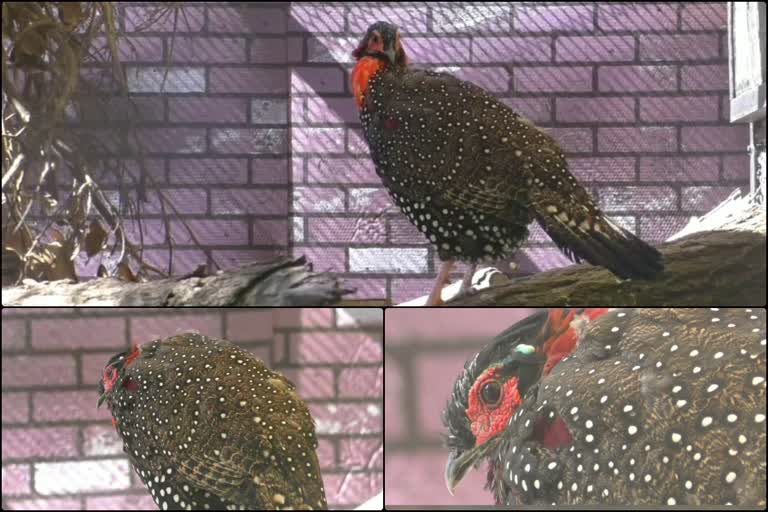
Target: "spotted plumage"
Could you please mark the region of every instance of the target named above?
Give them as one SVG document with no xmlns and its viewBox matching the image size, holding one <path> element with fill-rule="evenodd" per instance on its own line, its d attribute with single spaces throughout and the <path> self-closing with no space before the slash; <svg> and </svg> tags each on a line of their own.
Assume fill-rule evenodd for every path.
<svg viewBox="0 0 768 512">
<path fill-rule="evenodd" d="M 606 267 L 619 277 L 651 277 L 662 269 L 661 257 L 657 251 L 607 218 L 569 171 L 563 152 L 552 138 L 478 86 L 444 73 L 410 67 L 396 27 L 380 22 L 371 26 L 354 54 L 357 61 L 352 77 L 352 87 L 358 103 L 364 135 L 377 171 L 394 202 L 417 228 L 434 244 L 441 259 L 447 261 L 460 260 L 472 263 L 509 257 L 527 238 L 529 224 L 536 219 L 564 253 L 573 259 Z"/>
<path fill-rule="evenodd" d="M 471 467 L 484 459 L 490 463 L 488 485 L 498 504 L 557 504 L 710 505 L 765 506 L 766 472 L 766 358 L 765 309 L 588 309 L 542 313 L 509 331 L 472 359 L 456 383 L 444 415 L 451 455 L 445 476 L 451 490 Z M 536 379 L 527 378 L 526 391 L 519 393 L 520 370 L 505 368 L 511 352 L 521 343 L 532 344 L 541 355 Z M 515 396 L 514 407 L 503 408 L 472 397 L 485 387 L 489 370 L 502 393 L 495 404 L 503 404 L 507 393 Z"/>
<path fill-rule="evenodd" d="M 162 340 L 157 340 L 112 357 L 106 367 L 100 385 L 100 403 L 106 400 L 113 416 L 113 423 L 124 443 L 124 450 L 161 510 L 288 509 L 326 509 L 326 501 L 316 453 L 317 443 L 309 410 L 297 393 L 294 385 L 282 375 L 267 368 L 262 361 L 229 342 L 193 333 L 185 333 Z"/>
</svg>

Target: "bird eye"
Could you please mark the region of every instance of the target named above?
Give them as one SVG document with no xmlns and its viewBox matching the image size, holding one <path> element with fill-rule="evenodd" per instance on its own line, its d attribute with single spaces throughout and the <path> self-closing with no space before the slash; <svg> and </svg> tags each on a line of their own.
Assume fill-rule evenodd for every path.
<svg viewBox="0 0 768 512">
<path fill-rule="evenodd" d="M 484 384 L 481 390 L 481 397 L 484 403 L 488 405 L 496 405 L 500 401 L 501 395 L 501 387 L 499 382 L 494 380 Z"/>
</svg>

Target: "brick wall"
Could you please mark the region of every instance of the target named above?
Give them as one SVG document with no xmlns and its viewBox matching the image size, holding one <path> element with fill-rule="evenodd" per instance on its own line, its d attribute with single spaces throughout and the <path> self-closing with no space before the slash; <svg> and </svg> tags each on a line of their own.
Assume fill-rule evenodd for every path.
<svg viewBox="0 0 768 512">
<path fill-rule="evenodd" d="M 306 254 L 317 269 L 338 272 L 365 298 L 389 297 L 398 302 L 426 292 L 439 262 L 421 234 L 393 206 L 374 171 L 359 126 L 348 83 L 352 51 L 368 24 L 384 18 L 401 26 L 404 45 L 414 64 L 441 69 L 483 86 L 554 135 L 566 151 L 573 170 L 617 221 L 650 242 L 659 242 L 681 227 L 690 215 L 704 213 L 735 188 L 748 184 L 747 126 L 728 124 L 726 3 L 681 4 L 571 4 L 567 5 L 410 3 L 388 6 L 372 3 L 277 3 L 234 7 L 205 4 L 184 8 L 171 54 L 171 20 L 163 20 L 135 33 L 146 7 L 128 6 L 123 8 L 129 85 L 149 120 L 140 131 L 149 148 L 149 170 L 180 213 L 171 224 L 180 246 L 175 254 L 175 272 L 186 272 L 208 258 L 227 268 L 275 253 Z M 516 257 L 523 274 L 569 264 L 536 225 L 526 246 Z M 157 195 L 151 195 L 146 217 L 150 260 L 163 264 L 167 260 Z M 199 250 L 181 228 L 179 218 L 188 221 L 203 247 Z M 163 90 L 162 59 L 172 59 Z M 93 275 L 97 260 L 87 266 Z M 99 76 L 101 67 L 87 71 Z"/>
<path fill-rule="evenodd" d="M 386 446 L 385 459 L 387 470 L 385 477 L 385 505 L 493 505 L 492 496 L 483 489 L 487 472 L 484 466 L 467 474 L 453 498 L 446 490 L 443 471 L 448 453 L 443 447 L 440 435 L 445 433 L 440 419 L 454 382 L 462 370 L 465 362 L 500 332 L 531 313 L 532 309 L 513 308 L 497 309 L 480 308 L 447 310 L 439 309 L 402 309 L 388 308 L 386 312 L 385 333 L 386 342 L 385 367 L 385 430 Z"/>
<path fill-rule="evenodd" d="M 308 403 L 316 422 L 319 444 L 318 452 L 329 505 L 348 509 L 382 491 L 382 364 L 381 309 L 367 309 L 190 310 L 72 309 L 5 309 L 2 316 L 2 473 L 3 502 L 13 508 L 52 509 L 156 509 L 153 501 L 129 465 L 105 408 L 96 409 L 98 378 L 108 358 L 133 343 L 142 343 L 158 337 L 191 329 L 239 343 L 291 379 Z"/>
</svg>

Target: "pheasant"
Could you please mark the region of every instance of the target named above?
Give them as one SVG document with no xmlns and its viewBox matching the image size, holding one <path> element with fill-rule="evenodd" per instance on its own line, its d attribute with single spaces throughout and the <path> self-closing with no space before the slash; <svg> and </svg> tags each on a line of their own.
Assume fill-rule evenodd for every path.
<svg viewBox="0 0 768 512">
<path fill-rule="evenodd" d="M 508 258 L 527 238 L 529 224 L 535 219 L 564 253 L 573 260 L 603 266 L 620 278 L 652 278 L 664 268 L 660 253 L 603 214 L 583 186 L 570 173 L 563 152 L 552 138 L 481 88 L 445 73 L 411 68 L 396 27 L 387 22 L 371 24 L 353 55 L 356 60 L 350 83 L 358 108 L 364 136 L 377 171 L 395 204 L 436 248 L 443 263 L 427 303 L 440 304 L 440 292 L 456 260 L 471 264 L 463 281 L 464 289 L 479 262 Z"/>
<path fill-rule="evenodd" d="M 306 405 L 298 395 L 294 385 L 282 375 L 267 368 L 263 362 L 229 342 L 194 333 L 185 333 L 135 347 L 111 358 L 105 368 L 99 387 L 99 405 L 106 401 L 131 463 L 158 505 L 162 510 L 243 509 L 325 509 L 327 505 L 316 452 L 317 444 L 313 420 Z"/>
<path fill-rule="evenodd" d="M 442 418 L 448 430 L 446 441 L 450 453 L 444 478 L 451 493 L 470 468 L 487 459 L 489 465 L 487 485 L 499 505 L 567 505 L 628 504 L 646 506 L 673 505 L 734 505 L 766 508 L 766 314 L 764 309 L 621 309 L 590 308 L 544 310 L 511 327 L 469 360 L 456 383 Z"/>
</svg>

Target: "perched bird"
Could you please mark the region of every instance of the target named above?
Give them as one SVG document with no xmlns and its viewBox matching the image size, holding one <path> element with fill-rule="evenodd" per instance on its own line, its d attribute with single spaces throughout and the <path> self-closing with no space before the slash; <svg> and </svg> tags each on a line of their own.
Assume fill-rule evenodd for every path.
<svg viewBox="0 0 768 512">
<path fill-rule="evenodd" d="M 99 405 L 106 400 L 112 414 L 113 421 L 136 472 L 148 488 L 157 505 L 163 510 L 242 509 L 325 509 L 327 505 L 316 452 L 317 444 L 312 416 L 290 381 L 280 374 L 267 368 L 263 362 L 229 342 L 193 333 L 185 333 L 135 347 L 111 358 L 105 368 L 100 385 Z"/>
<path fill-rule="evenodd" d="M 396 27 L 388 23 L 379 22 L 370 26 L 353 55 L 356 60 L 351 79 L 352 90 L 358 106 L 364 135 L 377 171 L 394 202 L 435 246 L 443 264 L 429 300 L 432 304 L 439 303 L 440 292 L 456 259 L 471 263 L 470 278 L 477 262 L 498 260 L 510 256 L 527 238 L 529 224 L 535 219 L 564 253 L 572 259 L 606 267 L 620 278 L 651 278 L 664 268 L 659 252 L 606 217 L 569 171 L 563 152 L 552 138 L 481 88 L 447 74 L 410 67 Z"/>
<path fill-rule="evenodd" d="M 589 308 L 543 310 L 508 329 L 468 361 L 454 388 L 442 418 L 448 430 L 446 441 L 450 454 L 444 478 L 451 493 L 469 469 L 486 460 L 489 465 L 487 485 L 499 505 L 605 504 L 660 505 L 726 505 L 766 507 L 766 313 L 764 309 L 621 309 Z"/>
</svg>

